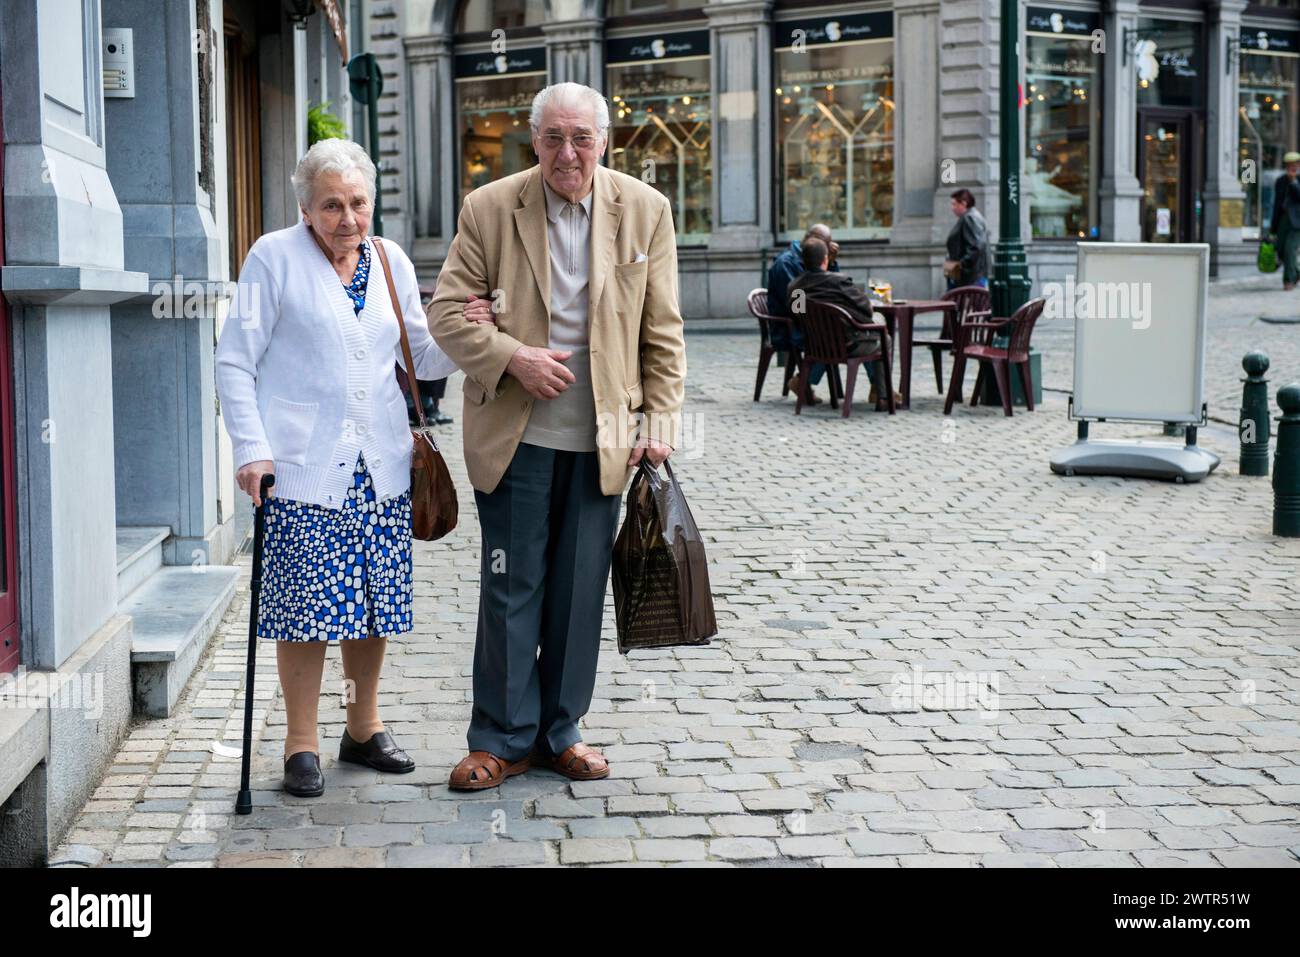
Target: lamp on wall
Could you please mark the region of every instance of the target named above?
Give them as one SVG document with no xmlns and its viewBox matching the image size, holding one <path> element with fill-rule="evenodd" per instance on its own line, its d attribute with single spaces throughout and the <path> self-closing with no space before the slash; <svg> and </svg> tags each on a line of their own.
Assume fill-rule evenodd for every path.
<svg viewBox="0 0 1300 957">
<path fill-rule="evenodd" d="M 305 29 L 307 21 L 315 10 L 314 0 L 288 0 L 288 8 L 286 12 L 289 19 L 297 29 Z"/>
</svg>

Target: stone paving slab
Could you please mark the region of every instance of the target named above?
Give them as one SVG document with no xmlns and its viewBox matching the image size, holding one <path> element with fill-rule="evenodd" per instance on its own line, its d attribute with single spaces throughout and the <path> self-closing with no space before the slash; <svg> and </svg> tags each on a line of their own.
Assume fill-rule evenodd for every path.
<svg viewBox="0 0 1300 957">
<path fill-rule="evenodd" d="M 578 784 L 537 768 L 494 791 L 465 796 L 447 791 L 446 774 L 461 755 L 469 709 L 479 538 L 454 426 L 446 446 L 462 499 L 462 526 L 446 541 L 416 547 L 416 632 L 391 644 L 380 708 L 391 730 L 421 766 L 398 779 L 334 761 L 343 720 L 338 652 L 330 652 L 321 710 L 325 796 L 295 800 L 278 790 L 284 723 L 269 645 L 259 655 L 253 815 L 234 816 L 248 604 L 247 579 L 172 718 L 138 722 L 54 860 L 62 866 L 865 866 L 869 867 L 1300 866 L 1300 601 L 1296 572 L 1300 543 L 1271 537 L 1271 484 L 1235 475 L 1241 354 L 1260 348 L 1272 357 L 1271 388 L 1300 378 L 1300 336 L 1257 317 L 1300 307 L 1280 292 L 1214 291 L 1206 375 L 1211 421 L 1200 442 L 1224 458 L 1219 471 L 1198 485 L 1051 475 L 1046 458 L 1075 437 L 1064 402 L 1072 371 L 1070 324 L 1044 321 L 1034 339 L 1044 355 L 1046 399 L 1035 414 L 963 407 L 945 419 L 926 358 L 915 366 L 913 409 L 889 418 L 858 403 L 848 421 L 820 406 L 796 417 L 772 375 L 761 403 L 751 402 L 757 341 L 751 333 L 690 336 L 687 438 L 676 467 L 708 546 L 720 635 L 711 646 L 618 656 L 610 602 L 587 740 L 604 748 L 614 764 L 610 780 Z M 1152 426 L 1107 424 L 1105 437 L 1152 437 Z M 448 410 L 459 416 L 459 389 L 453 380 Z"/>
</svg>

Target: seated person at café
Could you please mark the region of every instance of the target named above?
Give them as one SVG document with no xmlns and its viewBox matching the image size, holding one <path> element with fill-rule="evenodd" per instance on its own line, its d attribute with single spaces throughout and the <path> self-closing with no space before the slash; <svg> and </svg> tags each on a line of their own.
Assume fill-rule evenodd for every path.
<svg viewBox="0 0 1300 957">
<path fill-rule="evenodd" d="M 788 287 L 804 270 L 801 255 L 801 241 L 793 241 L 786 249 L 776 256 L 768 271 L 767 287 L 769 312 L 774 316 L 791 317 L 788 301 Z M 805 234 L 804 239 L 817 238 L 829 247 L 829 269 L 833 272 L 839 272 L 837 257 L 839 246 L 832 239 L 830 228 L 823 224 L 813 224 Z M 782 324 L 771 324 L 772 347 L 781 352 L 788 351 L 792 345 L 786 326 Z M 805 398 L 805 403 L 814 404 L 820 401 L 812 392 L 812 386 L 818 384 L 825 372 L 825 366 L 817 363 L 810 372 L 810 381 Z M 802 332 L 796 327 L 793 332 L 794 347 L 803 347 Z"/>
<path fill-rule="evenodd" d="M 789 301 L 798 307 L 797 292 L 802 292 L 807 300 L 832 303 L 845 309 L 861 323 L 871 323 L 873 318 L 873 307 L 869 296 L 846 275 L 829 269 L 829 250 L 826 243 L 816 237 L 807 237 L 801 245 L 801 259 L 804 271 L 788 288 Z M 846 322 L 848 355 L 857 357 L 872 354 L 880 349 L 880 333 L 849 327 Z M 879 363 L 874 362 L 866 365 L 872 386 L 868 402 L 876 401 L 879 372 Z M 798 372 L 791 380 L 791 390 L 798 388 Z M 895 399 L 901 402 L 901 395 Z"/>
</svg>

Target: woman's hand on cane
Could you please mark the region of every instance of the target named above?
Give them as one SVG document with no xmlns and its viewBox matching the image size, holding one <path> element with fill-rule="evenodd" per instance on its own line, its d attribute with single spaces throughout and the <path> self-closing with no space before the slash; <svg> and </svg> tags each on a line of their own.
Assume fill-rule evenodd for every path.
<svg viewBox="0 0 1300 957">
<path fill-rule="evenodd" d="M 260 507 L 262 503 L 260 492 L 262 476 L 274 473 L 274 462 L 267 460 L 250 462 L 238 470 L 236 476 L 237 483 L 242 491 L 249 495 L 252 500 L 254 507 Z"/>
</svg>

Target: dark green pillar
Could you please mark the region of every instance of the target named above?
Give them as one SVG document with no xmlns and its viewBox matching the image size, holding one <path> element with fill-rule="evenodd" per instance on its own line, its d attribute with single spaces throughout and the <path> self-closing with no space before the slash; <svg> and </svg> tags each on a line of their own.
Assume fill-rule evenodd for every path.
<svg viewBox="0 0 1300 957">
<path fill-rule="evenodd" d="M 377 109 L 383 86 L 382 72 L 373 53 L 359 53 L 350 60 L 347 66 L 351 96 L 366 105 L 368 121 L 368 152 L 376 167 L 376 188 L 375 205 L 370 233 L 376 236 L 383 236 L 382 209 L 382 178 L 380 174 L 381 159 L 380 154 Z"/>
<path fill-rule="evenodd" d="M 1291 384 L 1279 390 L 1276 401 L 1284 414 L 1279 418 L 1273 466 L 1274 511 L 1273 516 L 1273 535 L 1300 538 L 1300 384 Z"/>
<path fill-rule="evenodd" d="M 999 91 L 1000 115 L 999 235 L 994 256 L 991 289 L 993 314 L 999 317 L 1009 317 L 1029 299 L 1030 289 L 1024 247 L 1021 241 L 1021 178 L 1020 113 L 1019 0 L 1001 0 L 1000 87 Z"/>
<path fill-rule="evenodd" d="M 1269 358 L 1262 353 L 1252 352 L 1243 357 L 1242 364 L 1248 376 L 1243 382 L 1243 392 L 1239 425 L 1240 452 L 1239 469 L 1241 476 L 1265 476 L 1269 475 L 1270 423 L 1270 412 L 1267 395 L 1267 380 L 1263 377 L 1269 366 Z"/>
</svg>

